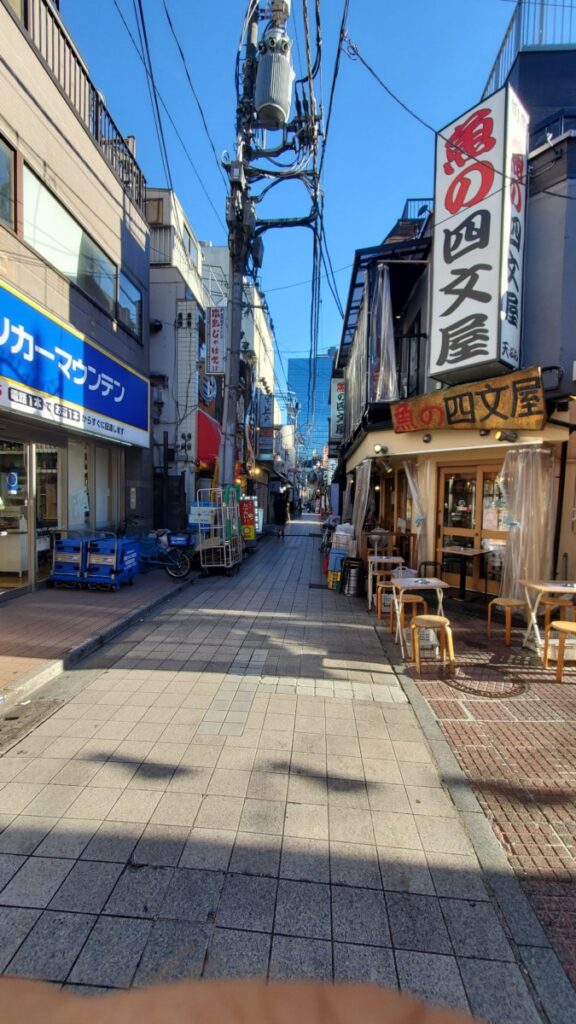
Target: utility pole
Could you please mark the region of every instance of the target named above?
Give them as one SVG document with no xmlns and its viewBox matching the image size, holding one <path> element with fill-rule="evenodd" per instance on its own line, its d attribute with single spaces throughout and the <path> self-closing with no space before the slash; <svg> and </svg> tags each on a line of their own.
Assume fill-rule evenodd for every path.
<svg viewBox="0 0 576 1024">
<path fill-rule="evenodd" d="M 238 425 L 237 412 L 240 393 L 240 362 L 243 308 L 243 285 L 250 256 L 255 269 L 261 266 L 263 249 L 262 232 L 274 227 L 310 226 L 317 216 L 317 179 L 303 168 L 316 150 L 318 123 L 313 98 L 303 106 L 297 98 L 297 117 L 289 123 L 294 77 L 291 59 L 291 43 L 285 28 L 291 9 L 291 0 L 268 0 L 263 14 L 268 21 L 261 40 L 258 37 L 260 4 L 258 0 L 249 6 L 246 36 L 246 55 L 242 69 L 242 89 L 237 101 L 236 122 L 236 145 L 234 159 L 222 160 L 229 173 L 230 189 L 226 214 L 230 255 L 229 270 L 228 337 L 224 390 L 223 430 L 220 454 L 220 484 L 226 486 L 234 483 Z M 314 198 L 312 213 L 299 218 L 257 219 L 255 206 L 276 183 L 287 178 L 302 180 Z M 261 148 L 257 143 L 263 131 L 282 131 L 280 144 L 271 149 Z M 251 197 L 249 185 L 264 180 L 268 182 L 258 195 Z M 292 154 L 292 165 L 278 163 L 279 157 L 287 152 Z M 258 160 L 271 161 L 268 166 L 254 165 Z M 311 74 L 306 83 L 311 91 Z"/>
<path fill-rule="evenodd" d="M 251 203 L 244 165 L 250 149 L 254 117 L 254 102 L 256 78 L 256 61 L 258 50 L 258 31 L 259 9 L 256 3 L 249 23 L 246 61 L 244 67 L 243 90 L 237 106 L 235 159 L 229 165 L 230 193 L 227 203 L 227 221 L 229 232 L 229 260 L 228 345 L 225 373 L 225 384 L 220 479 L 222 486 L 234 484 L 237 428 L 237 409 L 239 394 L 240 350 L 243 302 L 243 284 L 249 250 L 254 236 L 255 214 Z"/>
</svg>

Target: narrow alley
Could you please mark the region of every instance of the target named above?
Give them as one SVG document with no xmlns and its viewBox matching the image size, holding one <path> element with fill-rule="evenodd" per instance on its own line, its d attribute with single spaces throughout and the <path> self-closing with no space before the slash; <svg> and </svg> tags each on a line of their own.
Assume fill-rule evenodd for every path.
<svg viewBox="0 0 576 1024">
<path fill-rule="evenodd" d="M 490 832 L 483 812 L 463 783 L 458 807 L 443 783 L 442 770 L 459 771 L 438 728 L 426 736 L 408 697 L 410 683 L 364 600 L 328 591 L 321 571 L 318 524 L 304 520 L 290 525 L 285 540 L 268 537 L 235 575 L 200 579 L 41 690 L 41 697 L 54 712 L 0 758 L 0 968 L 5 974 L 39 978 L 88 994 L 181 978 L 252 977 L 370 982 L 419 994 L 430 1001 L 466 1009 L 494 1024 L 568 1021 L 574 993 L 513 877 L 495 858 L 489 882 L 478 861 L 478 835 Z"/>
</svg>

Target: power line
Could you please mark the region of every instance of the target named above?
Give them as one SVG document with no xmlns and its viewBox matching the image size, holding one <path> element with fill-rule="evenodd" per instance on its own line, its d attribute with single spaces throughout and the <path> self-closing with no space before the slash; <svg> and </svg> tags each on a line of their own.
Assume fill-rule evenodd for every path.
<svg viewBox="0 0 576 1024">
<path fill-rule="evenodd" d="M 469 158 L 473 156 L 464 147 L 446 138 L 442 132 L 438 131 L 409 106 L 382 80 L 374 69 L 362 55 L 357 46 L 346 33 L 345 38 L 348 45 L 347 54 L 351 59 L 358 59 L 361 63 L 395 103 L 402 107 L 408 115 L 414 119 L 434 135 L 451 145 L 457 151 Z M 493 172 L 504 180 L 502 188 L 491 193 L 493 195 L 505 188 L 508 183 L 516 184 L 516 179 L 495 167 Z M 542 189 L 540 193 L 571 201 L 576 200 L 576 196 L 567 196 L 548 189 Z M 451 219 L 459 214 L 454 214 L 444 220 Z"/>
<path fill-rule="evenodd" d="M 218 221 L 225 232 L 228 230 L 221 216 L 209 194 L 198 170 L 172 116 L 158 89 L 157 95 L 162 105 L 192 169 L 205 196 Z M 142 53 L 139 48 L 121 9 L 118 4 L 117 0 L 113 0 L 114 5 L 121 20 L 135 49 L 137 54 L 141 61 L 148 77 L 148 70 Z"/>
<path fill-rule="evenodd" d="M 166 0 L 163 0 L 163 7 L 184 68 L 187 80 L 200 114 L 205 133 L 210 144 L 218 169 L 226 188 L 228 187 L 228 182 L 225 176 L 212 139 L 207 123 L 203 109 L 193 84 L 185 57 L 176 34 L 174 27 L 167 5 Z"/>
<path fill-rule="evenodd" d="M 147 82 L 163 165 L 167 183 L 173 192 L 173 186 L 168 155 L 159 107 L 156 87 L 143 9 L 141 0 L 133 0 L 133 4 L 142 50 L 145 60 L 145 66 L 147 70 Z"/>
</svg>

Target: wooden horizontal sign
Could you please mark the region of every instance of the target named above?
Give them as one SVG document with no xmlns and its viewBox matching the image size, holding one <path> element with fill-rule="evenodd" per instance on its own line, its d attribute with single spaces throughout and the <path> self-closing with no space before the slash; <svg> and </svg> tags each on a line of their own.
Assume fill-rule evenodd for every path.
<svg viewBox="0 0 576 1024">
<path fill-rule="evenodd" d="M 413 399 L 392 403 L 391 410 L 394 432 L 399 433 L 442 428 L 457 429 L 508 429 L 541 430 L 546 420 L 545 402 L 541 379 L 540 368 L 536 367 L 489 379 L 436 391 Z"/>
</svg>

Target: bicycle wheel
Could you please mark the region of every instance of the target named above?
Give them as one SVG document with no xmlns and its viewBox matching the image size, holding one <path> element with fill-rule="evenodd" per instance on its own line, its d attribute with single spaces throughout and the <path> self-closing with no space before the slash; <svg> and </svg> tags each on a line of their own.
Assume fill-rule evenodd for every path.
<svg viewBox="0 0 576 1024">
<path fill-rule="evenodd" d="M 191 562 L 187 554 L 179 548 L 170 548 L 166 553 L 164 564 L 165 569 L 169 576 L 176 579 L 180 579 L 186 577 L 191 570 Z"/>
</svg>

